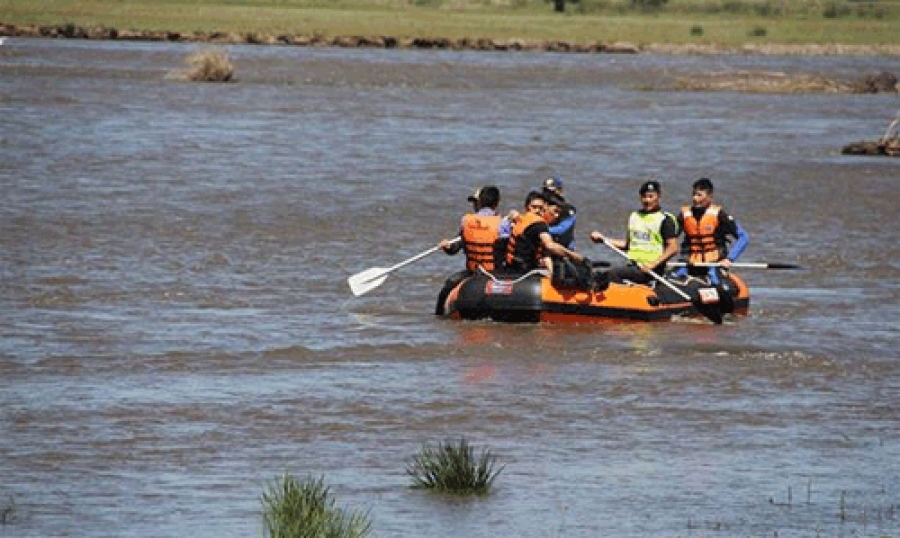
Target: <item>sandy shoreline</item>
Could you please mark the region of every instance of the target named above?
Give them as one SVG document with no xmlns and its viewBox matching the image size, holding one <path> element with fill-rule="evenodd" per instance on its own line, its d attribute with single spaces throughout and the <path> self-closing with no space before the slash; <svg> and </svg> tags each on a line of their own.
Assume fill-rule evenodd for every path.
<svg viewBox="0 0 900 538">
<path fill-rule="evenodd" d="M 356 48 L 401 48 L 498 51 L 537 51 L 579 53 L 633 54 L 642 53 L 697 55 L 737 54 L 760 55 L 877 55 L 900 56 L 900 44 L 883 45 L 809 44 L 746 44 L 736 47 L 700 44 L 653 44 L 637 45 L 627 42 L 604 43 L 600 42 L 578 43 L 560 40 L 496 39 L 485 37 L 444 38 L 436 37 L 349 36 L 289 35 L 269 35 L 257 33 L 195 32 L 180 32 L 145 30 L 128 30 L 103 27 L 82 27 L 71 24 L 51 25 L 16 25 L 0 22 L 0 37 L 35 37 L 110 40 L 157 41 L 219 44 L 246 44 Z"/>
</svg>

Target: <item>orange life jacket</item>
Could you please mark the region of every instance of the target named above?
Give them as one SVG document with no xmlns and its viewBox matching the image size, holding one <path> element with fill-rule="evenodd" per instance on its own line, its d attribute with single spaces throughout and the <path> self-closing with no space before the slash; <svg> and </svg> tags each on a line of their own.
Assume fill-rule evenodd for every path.
<svg viewBox="0 0 900 538">
<path fill-rule="evenodd" d="M 541 244 L 533 245 L 528 241 L 524 239 L 524 233 L 527 228 L 533 224 L 540 222 L 545 222 L 544 219 L 532 213 L 529 212 L 522 215 L 514 226 L 511 232 L 507 248 L 506 263 L 511 266 L 522 265 L 526 268 L 531 268 L 536 267 L 543 256 L 543 248 Z"/>
<path fill-rule="evenodd" d="M 489 271 L 493 271 L 495 267 L 495 246 L 500 234 L 499 228 L 502 220 L 500 216 L 490 216 L 474 214 L 468 214 L 463 217 L 461 225 L 461 234 L 463 245 L 467 260 L 466 264 L 467 270 L 474 271 L 480 266 Z"/>
<path fill-rule="evenodd" d="M 683 249 L 689 257 L 689 263 L 718 262 L 723 256 L 725 245 L 717 244 L 715 233 L 719 223 L 719 213 L 722 206 L 710 205 L 698 221 L 694 216 L 691 207 L 685 206 L 682 210 L 682 215 L 685 237 Z"/>
</svg>

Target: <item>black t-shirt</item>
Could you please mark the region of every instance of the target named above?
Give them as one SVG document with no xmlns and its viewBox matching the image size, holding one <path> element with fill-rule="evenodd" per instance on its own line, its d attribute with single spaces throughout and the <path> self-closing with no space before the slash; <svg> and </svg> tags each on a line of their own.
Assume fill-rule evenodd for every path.
<svg viewBox="0 0 900 538">
<path fill-rule="evenodd" d="M 546 222 L 540 221 L 530 225 L 523 231 L 522 236 L 516 238 L 516 243 L 514 256 L 513 267 L 526 270 L 538 267 L 535 251 L 542 243 L 540 238 L 541 234 L 545 233 L 549 234 L 549 227 Z"/>
<path fill-rule="evenodd" d="M 545 222 L 535 222 L 527 227 L 523 233 L 523 235 L 532 246 L 532 251 L 540 245 L 543 244 L 539 236 L 543 233 L 550 234 L 549 225 Z"/>
<path fill-rule="evenodd" d="M 665 217 L 662 222 L 660 228 L 660 233 L 664 242 L 670 239 L 678 237 L 681 228 L 679 224 L 671 214 L 665 213 Z M 657 209 L 653 211 L 647 211 L 642 209 L 637 212 L 642 215 L 646 215 L 655 213 L 662 212 L 662 209 Z"/>
</svg>

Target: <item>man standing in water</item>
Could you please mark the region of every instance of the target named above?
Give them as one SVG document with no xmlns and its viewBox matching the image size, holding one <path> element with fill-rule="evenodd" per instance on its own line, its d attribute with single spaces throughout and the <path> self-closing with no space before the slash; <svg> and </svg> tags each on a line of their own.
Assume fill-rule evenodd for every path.
<svg viewBox="0 0 900 538">
<path fill-rule="evenodd" d="M 678 223 L 684 234 L 682 245 L 682 255 L 688 256 L 688 264 L 712 263 L 717 265 L 709 267 L 684 267 L 672 274 L 677 277 L 708 275 L 710 283 L 717 286 L 728 281 L 725 277 L 729 267 L 743 252 L 749 243 L 749 237 L 732 216 L 725 212 L 720 205 L 713 204 L 713 184 L 709 178 L 701 178 L 694 182 L 692 188 L 692 206 L 684 206 L 678 218 Z M 729 238 L 736 238 L 735 243 L 729 248 Z"/>
<path fill-rule="evenodd" d="M 667 261 L 678 253 L 678 226 L 674 216 L 663 211 L 660 205 L 661 188 L 657 181 L 651 180 L 642 184 L 639 190 L 641 209 L 631 213 L 628 223 L 628 233 L 624 240 L 607 238 L 598 231 L 593 231 L 590 236 L 591 240 L 597 243 L 607 243 L 621 250 L 626 251 L 633 264 L 615 267 L 608 271 L 608 276 L 611 281 L 629 281 L 637 283 L 650 283 L 653 279 L 651 272 L 662 275 Z"/>
</svg>

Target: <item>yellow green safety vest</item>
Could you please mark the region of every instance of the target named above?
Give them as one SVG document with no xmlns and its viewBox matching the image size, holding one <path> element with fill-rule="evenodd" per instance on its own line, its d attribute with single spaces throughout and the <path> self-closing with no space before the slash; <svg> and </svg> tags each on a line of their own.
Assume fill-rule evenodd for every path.
<svg viewBox="0 0 900 538">
<path fill-rule="evenodd" d="M 628 254 L 631 259 L 641 264 L 653 262 L 663 253 L 665 246 L 661 231 L 664 220 L 673 216 L 660 210 L 652 213 L 643 213 L 636 211 L 631 213 L 628 226 L 629 242 Z"/>
</svg>

